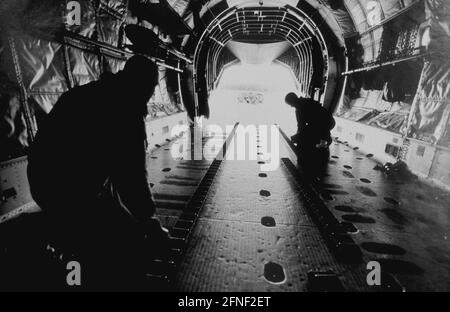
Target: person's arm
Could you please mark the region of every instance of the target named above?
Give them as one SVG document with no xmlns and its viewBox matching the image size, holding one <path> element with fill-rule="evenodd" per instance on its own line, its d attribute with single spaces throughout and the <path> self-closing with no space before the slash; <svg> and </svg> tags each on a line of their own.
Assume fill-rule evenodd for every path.
<svg viewBox="0 0 450 312">
<path fill-rule="evenodd" d="M 304 124 L 303 115 L 300 110 L 299 108 L 296 108 L 295 112 L 297 123 L 297 131 L 295 135 L 291 136 L 291 139 L 293 142 L 298 144 L 300 141 L 300 137 L 304 129 Z"/>
<path fill-rule="evenodd" d="M 304 108 L 298 108 L 296 109 L 297 125 L 297 134 L 302 135 L 302 134 L 305 130 L 306 122 L 305 116 L 306 112 Z"/>
<path fill-rule="evenodd" d="M 124 116 L 122 127 L 116 142 L 118 144 L 112 149 L 117 152 L 114 156 L 115 161 L 113 171 L 114 171 L 113 182 L 120 196 L 121 201 L 133 216 L 140 222 L 147 222 L 155 214 L 155 206 L 147 179 L 146 154 L 145 142 L 146 138 L 145 133 L 145 124 L 142 117 L 130 118 L 126 122 L 127 116 Z"/>
</svg>

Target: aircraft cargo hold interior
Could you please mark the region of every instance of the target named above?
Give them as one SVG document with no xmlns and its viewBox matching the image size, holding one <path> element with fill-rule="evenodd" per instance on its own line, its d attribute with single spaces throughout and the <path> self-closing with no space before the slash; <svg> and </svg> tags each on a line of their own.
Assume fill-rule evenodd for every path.
<svg viewBox="0 0 450 312">
<path fill-rule="evenodd" d="M 92 291 L 207 292 L 450 292 L 450 30 L 450 1 L 443 0 L 243 0 L 1 0 L 0 13 L 0 291 Z"/>
</svg>

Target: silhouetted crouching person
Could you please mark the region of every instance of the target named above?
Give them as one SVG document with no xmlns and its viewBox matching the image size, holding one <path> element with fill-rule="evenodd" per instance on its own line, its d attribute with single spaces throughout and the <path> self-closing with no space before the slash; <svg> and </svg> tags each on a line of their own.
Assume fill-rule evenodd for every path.
<svg viewBox="0 0 450 312">
<path fill-rule="evenodd" d="M 147 103 L 152 95 L 158 80 L 157 66 L 144 56 L 134 56 L 127 62 L 123 71 L 105 76 L 100 80 L 71 90 L 62 95 L 39 129 L 29 155 L 28 173 L 32 196 L 51 221 L 51 230 L 58 248 L 69 247 L 65 252 L 75 252 L 76 260 L 80 262 L 82 275 L 82 286 L 91 289 L 122 288 L 138 287 L 138 279 L 143 276 L 144 251 L 150 247 L 144 236 L 163 243 L 153 246 L 152 252 L 157 253 L 160 248 L 167 248 L 168 233 L 154 217 L 155 207 L 147 179 L 145 117 L 147 113 Z"/>
<path fill-rule="evenodd" d="M 335 124 L 334 119 L 329 111 L 322 107 L 320 103 L 312 99 L 297 97 L 295 93 L 290 93 L 285 97 L 285 102 L 296 109 L 297 127 L 297 133 L 291 138 L 293 142 L 297 144 L 297 152 L 300 166 L 307 177 L 311 178 L 318 177 L 322 177 L 325 173 L 329 157 L 329 146 L 332 141 L 330 131 L 334 128 Z"/>
</svg>

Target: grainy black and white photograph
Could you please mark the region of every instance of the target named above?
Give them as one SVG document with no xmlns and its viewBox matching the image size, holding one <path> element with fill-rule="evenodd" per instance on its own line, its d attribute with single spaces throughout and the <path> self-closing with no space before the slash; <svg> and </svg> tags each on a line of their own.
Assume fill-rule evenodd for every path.
<svg viewBox="0 0 450 312">
<path fill-rule="evenodd" d="M 125 292 L 172 293 L 166 304 L 182 311 L 276 309 L 276 293 L 356 292 L 361 293 L 450 292 L 450 0 L 0 0 L 0 292 Z"/>
</svg>

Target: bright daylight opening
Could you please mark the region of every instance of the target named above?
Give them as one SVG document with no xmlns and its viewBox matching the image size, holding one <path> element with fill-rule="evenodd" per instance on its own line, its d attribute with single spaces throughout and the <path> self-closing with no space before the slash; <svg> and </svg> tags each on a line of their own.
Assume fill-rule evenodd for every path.
<svg viewBox="0 0 450 312">
<path fill-rule="evenodd" d="M 214 124 L 222 126 L 228 125 L 232 125 L 239 121 L 242 125 L 268 125 L 277 124 L 288 133 L 295 133 L 296 129 L 296 122 L 294 109 L 285 104 L 284 99 L 285 95 L 289 92 L 297 92 L 296 82 L 289 68 L 276 62 L 268 64 L 251 64 L 237 63 L 225 68 L 216 88 L 210 95 L 209 101 L 210 107 L 210 118 L 205 124 Z"/>
</svg>

